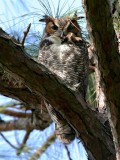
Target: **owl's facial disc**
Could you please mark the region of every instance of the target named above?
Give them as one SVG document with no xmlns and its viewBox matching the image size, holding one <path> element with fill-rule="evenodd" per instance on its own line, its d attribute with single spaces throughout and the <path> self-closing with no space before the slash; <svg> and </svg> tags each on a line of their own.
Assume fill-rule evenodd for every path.
<svg viewBox="0 0 120 160">
<path fill-rule="evenodd" d="M 46 23 L 46 25 L 45 30 L 49 37 L 50 36 L 54 36 L 59 37 L 63 42 L 64 40 L 67 36 L 69 33 L 69 36 L 71 32 L 72 33 L 76 36 L 79 36 L 80 28 L 77 22 L 77 21 L 76 17 L 70 18 L 72 17 L 66 17 L 57 19 L 57 18 L 47 16 L 43 16 L 45 17 L 39 21 L 41 21 Z"/>
</svg>

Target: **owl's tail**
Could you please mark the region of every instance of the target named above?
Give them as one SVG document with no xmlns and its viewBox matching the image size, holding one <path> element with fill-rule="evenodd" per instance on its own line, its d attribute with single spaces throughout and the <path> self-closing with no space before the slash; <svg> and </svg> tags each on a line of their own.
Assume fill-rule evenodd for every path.
<svg viewBox="0 0 120 160">
<path fill-rule="evenodd" d="M 56 136 L 62 143 L 67 144 L 68 144 L 75 139 L 75 132 L 67 122 L 58 111 L 56 111 L 54 107 L 53 107 L 49 104 L 50 105 L 46 105 L 48 111 L 51 117 L 51 118 L 55 123 L 56 129 L 55 134 L 56 132 Z"/>
</svg>

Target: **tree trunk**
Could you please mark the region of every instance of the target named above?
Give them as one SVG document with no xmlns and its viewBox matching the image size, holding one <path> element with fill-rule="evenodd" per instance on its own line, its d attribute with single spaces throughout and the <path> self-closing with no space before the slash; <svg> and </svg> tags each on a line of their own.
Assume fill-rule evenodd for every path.
<svg viewBox="0 0 120 160">
<path fill-rule="evenodd" d="M 112 17 L 110 10 L 110 6 L 108 2 L 109 1 L 99 0 L 84 0 L 83 2 L 87 20 L 87 24 L 90 37 L 93 44 L 98 57 L 98 64 L 100 72 L 101 78 L 100 80 L 102 85 L 102 89 L 104 92 L 106 98 L 106 102 L 108 107 L 108 115 L 110 124 L 112 131 L 116 152 L 116 156 L 117 160 L 119 160 L 120 158 L 120 124 L 120 95 L 120 58 L 118 52 L 117 40 L 113 26 Z"/>
</svg>

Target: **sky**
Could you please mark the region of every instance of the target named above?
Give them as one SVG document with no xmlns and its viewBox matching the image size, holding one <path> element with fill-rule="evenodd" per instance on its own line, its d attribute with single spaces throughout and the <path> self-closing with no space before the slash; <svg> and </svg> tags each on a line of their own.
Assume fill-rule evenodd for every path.
<svg viewBox="0 0 120 160">
<path fill-rule="evenodd" d="M 39 33 L 41 34 L 42 30 L 43 32 L 44 25 L 39 22 L 39 20 L 45 13 L 43 7 L 42 8 L 38 0 L 33 0 L 35 1 L 27 0 L 0 0 L 0 27 L 8 33 L 15 35 L 21 38 L 22 34 L 23 36 L 23 31 L 25 30 L 29 23 L 32 23 L 32 25 L 30 33 L 34 34 L 38 33 L 38 40 L 39 38 Z M 51 145 L 46 153 L 42 155 L 41 160 L 48 160 L 49 158 L 49 153 L 56 156 L 52 158 L 55 160 L 58 153 L 59 159 L 60 160 L 68 160 L 68 158 L 64 155 L 66 155 L 65 150 L 61 150 L 59 149 L 64 147 L 63 146 L 57 139 L 55 144 Z M 73 160 L 76 160 L 76 156 L 78 160 L 87 160 L 86 153 L 81 143 L 78 144 L 79 141 L 76 139 L 73 143 L 69 145 L 69 149 L 72 150 L 71 155 L 72 153 Z M 74 10 L 74 8 L 78 9 L 80 1 L 81 0 L 75 0 L 74 4 L 72 0 L 61 0 L 60 5 L 61 15 L 69 9 Z M 38 142 L 40 142 L 36 145 L 40 146 L 46 139 L 46 135 L 49 136 L 50 132 L 53 131 L 53 126 L 50 128 L 45 130 L 46 133 L 34 131 L 34 133 L 32 133 L 31 137 L 30 141 L 27 143 L 33 145 L 31 141 L 32 138 L 33 140 L 33 137 L 39 138 Z M 0 136 L 0 148 L 1 148 L 2 145 L 2 150 L 0 149 L 0 156 L 3 150 L 4 151 L 11 151 L 12 154 L 12 150 L 9 149 L 9 145 L 4 142 Z M 49 0 L 50 4 L 52 8 L 53 15 L 55 15 L 57 7 L 59 0 Z M 17 145 L 16 141 L 14 137 L 15 133 L 13 132 L 8 132 L 3 134 L 5 134 L 5 136 L 10 137 L 10 140 L 16 145 Z M 7 103 L 11 101 L 12 100 L 5 97 L 1 96 L 0 97 L 0 105 Z M 24 135 L 24 131 L 20 131 L 18 135 L 20 140 L 21 139 L 22 139 Z M 6 158 L 0 157 L 0 160 L 4 160 Z M 22 160 L 26 159 L 23 155 Z M 59 145 L 58 149 L 57 150 L 56 145 Z M 12 156 L 15 156 L 15 150 L 14 153 Z M 7 120 L 10 118 L 8 115 Z M 51 150 L 53 150 L 53 152 L 51 153 Z M 47 7 L 48 3 L 46 3 Z M 42 140 L 40 137 L 42 136 Z M 10 158 L 13 160 L 12 157 Z M 45 136 L 43 136 L 44 133 Z M 73 148 L 74 149 L 74 153 L 73 150 Z M 17 157 L 13 158 L 16 159 L 16 158 Z M 71 6 L 72 3 L 72 8 Z M 59 153 L 62 152 L 61 154 Z"/>
<path fill-rule="evenodd" d="M 28 22 L 34 23 L 32 25 L 32 27 L 35 29 L 41 30 L 40 29 L 38 24 L 40 24 L 39 21 L 40 17 L 45 14 L 45 12 L 39 1 L 40 0 L 34 0 L 34 4 L 33 6 L 33 1 L 29 0 L 0 0 L 0 4 L 1 8 L 0 12 L 1 20 L 0 26 L 4 28 L 2 29 L 9 30 L 11 25 L 11 28 L 15 26 L 16 29 L 20 28 L 21 24 L 22 26 L 27 25 Z M 61 14 L 65 13 L 67 11 L 76 9 L 81 5 L 78 5 L 80 0 L 69 0 L 69 2 L 68 4 L 68 0 L 61 0 L 60 4 L 60 8 Z M 60 0 L 49 0 L 51 7 L 53 16 L 54 15 L 55 15 L 57 9 L 58 1 Z M 48 0 L 43 0 L 46 1 Z M 53 6 L 54 4 L 54 8 Z M 25 21 L 25 25 L 24 23 Z M 50 13 L 50 10 L 49 11 Z M 34 28 L 35 27 L 37 28 Z"/>
</svg>

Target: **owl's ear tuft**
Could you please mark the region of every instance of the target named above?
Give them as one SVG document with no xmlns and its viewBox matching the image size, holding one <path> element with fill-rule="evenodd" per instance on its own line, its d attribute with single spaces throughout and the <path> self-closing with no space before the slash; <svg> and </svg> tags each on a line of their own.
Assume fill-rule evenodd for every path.
<svg viewBox="0 0 120 160">
<path fill-rule="evenodd" d="M 78 20 L 84 18 L 83 16 L 78 16 L 77 11 L 75 11 L 73 16 L 72 19 L 73 20 Z"/>
<path fill-rule="evenodd" d="M 47 22 L 53 22 L 54 20 L 54 18 L 46 15 L 44 16 L 43 17 L 43 18 L 38 21 L 43 22 L 49 23 Z"/>
<path fill-rule="evenodd" d="M 38 21 L 45 22 L 47 21 L 45 20 L 47 20 L 49 16 L 45 15 L 44 15 L 42 19 L 41 19 Z"/>
</svg>

